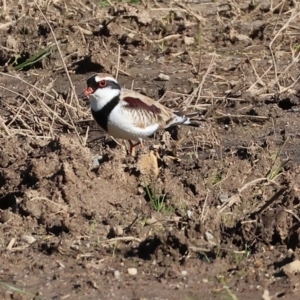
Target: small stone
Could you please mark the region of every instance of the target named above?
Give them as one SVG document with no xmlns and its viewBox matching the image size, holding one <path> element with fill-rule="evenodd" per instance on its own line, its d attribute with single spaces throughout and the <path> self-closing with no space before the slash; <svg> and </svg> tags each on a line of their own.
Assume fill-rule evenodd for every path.
<svg viewBox="0 0 300 300">
<path fill-rule="evenodd" d="M 187 215 L 190 220 L 192 218 L 192 214 L 193 214 L 191 210 L 187 210 Z"/>
<path fill-rule="evenodd" d="M 157 221 L 154 216 L 151 216 L 151 218 L 147 218 L 145 221 L 145 225 L 152 225 L 156 223 L 157 223 Z"/>
<path fill-rule="evenodd" d="M 220 194 L 218 198 L 219 198 L 220 202 L 224 203 L 224 202 L 228 201 L 229 197 L 230 196 L 226 193 L 221 193 L 223 194 Z"/>
<path fill-rule="evenodd" d="M 58 261 L 57 262 L 57 263 L 59 267 L 64 269 L 65 267 L 65 266 L 62 262 Z"/>
<path fill-rule="evenodd" d="M 184 270 L 181 272 L 182 276 L 186 277 L 188 273 L 186 270 Z"/>
<path fill-rule="evenodd" d="M 165 81 L 169 81 L 170 80 L 170 76 L 162 73 L 160 73 L 157 78 L 158 80 Z"/>
<path fill-rule="evenodd" d="M 142 195 L 144 193 L 144 189 L 142 187 L 138 187 L 137 192 L 138 195 Z"/>
<path fill-rule="evenodd" d="M 271 298 L 268 290 L 266 288 L 263 293 L 262 298 L 264 300 L 271 300 Z"/>
<path fill-rule="evenodd" d="M 209 280 L 205 278 L 201 281 L 204 283 L 207 283 L 208 281 Z"/>
<path fill-rule="evenodd" d="M 149 92 L 147 88 L 143 87 L 142 87 L 140 91 L 140 92 L 142 95 L 146 95 L 147 96 Z"/>
<path fill-rule="evenodd" d="M 214 239 L 213 235 L 207 231 L 205 233 L 205 237 L 206 241 L 210 241 Z"/>
<path fill-rule="evenodd" d="M 236 34 L 235 36 L 238 41 L 241 41 L 250 40 L 250 37 L 246 35 L 240 34 Z"/>
<path fill-rule="evenodd" d="M 190 45 L 194 43 L 195 42 L 195 38 L 193 37 L 189 37 L 185 36 L 184 39 L 184 41 L 186 45 Z"/>
<path fill-rule="evenodd" d="M 73 250 L 78 251 L 79 249 L 79 245 L 75 244 L 73 244 L 69 247 Z"/>
<path fill-rule="evenodd" d="M 120 278 L 120 271 L 116 270 L 115 269 L 114 274 L 115 279 L 119 280 Z"/>
<path fill-rule="evenodd" d="M 31 244 L 35 242 L 36 240 L 33 236 L 29 235 L 22 235 L 21 238 L 21 240 L 29 244 Z"/>
<path fill-rule="evenodd" d="M 120 226 L 116 226 L 115 228 L 115 232 L 117 236 L 122 236 L 123 234 L 123 228 Z"/>
<path fill-rule="evenodd" d="M 16 241 L 16 238 L 12 238 L 9 243 L 6 249 L 9 250 L 11 250 L 13 247 Z"/>
<path fill-rule="evenodd" d="M 137 275 L 137 269 L 135 268 L 128 268 L 128 274 L 133 276 Z"/>
<path fill-rule="evenodd" d="M 2 210 L 4 211 L 0 211 L 0 223 L 5 223 L 9 221 L 12 217 L 12 212 L 8 210 Z M 0 156 L 0 167 L 2 167 L 1 162 L 1 153 Z"/>
<path fill-rule="evenodd" d="M 99 161 L 104 157 L 100 156 L 97 156 L 93 158 L 92 163 L 93 167 L 95 167 L 95 168 L 100 166 L 100 162 Z"/>
</svg>

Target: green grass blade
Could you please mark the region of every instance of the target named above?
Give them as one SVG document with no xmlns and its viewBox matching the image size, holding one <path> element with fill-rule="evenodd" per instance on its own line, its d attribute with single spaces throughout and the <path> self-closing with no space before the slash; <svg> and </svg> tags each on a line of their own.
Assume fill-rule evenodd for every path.
<svg viewBox="0 0 300 300">
<path fill-rule="evenodd" d="M 33 65 L 38 62 L 42 60 L 49 55 L 50 55 L 51 51 L 50 50 L 51 46 L 50 46 L 46 48 L 41 50 L 37 53 L 30 57 L 24 62 L 16 66 L 13 66 L 13 68 L 17 71 L 25 67 Z"/>
</svg>

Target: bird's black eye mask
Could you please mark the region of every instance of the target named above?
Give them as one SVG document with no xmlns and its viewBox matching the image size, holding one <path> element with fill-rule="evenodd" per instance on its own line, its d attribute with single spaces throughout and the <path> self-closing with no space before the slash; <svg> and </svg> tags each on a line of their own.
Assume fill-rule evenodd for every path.
<svg viewBox="0 0 300 300">
<path fill-rule="evenodd" d="M 99 82 L 96 81 L 96 79 L 97 75 L 94 75 L 87 79 L 87 86 L 88 88 L 92 88 L 93 91 L 96 91 L 97 90 L 99 86 Z"/>
<path fill-rule="evenodd" d="M 121 89 L 120 85 L 114 81 L 110 80 L 102 79 L 99 81 L 99 79 L 100 79 L 98 75 L 94 75 L 87 79 L 87 88 L 84 92 L 85 95 L 87 96 L 94 93 L 97 89 L 102 88 L 109 87 L 112 89 Z"/>
</svg>

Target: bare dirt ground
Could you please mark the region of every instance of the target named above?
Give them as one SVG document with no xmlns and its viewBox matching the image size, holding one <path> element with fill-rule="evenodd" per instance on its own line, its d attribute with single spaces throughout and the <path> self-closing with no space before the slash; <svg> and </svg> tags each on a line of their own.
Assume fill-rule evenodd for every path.
<svg viewBox="0 0 300 300">
<path fill-rule="evenodd" d="M 0 299 L 184 299 L 297 299 L 300 268 L 298 258 L 300 242 L 299 94 L 300 6 L 296 1 L 274 1 L 227 0 L 182 2 L 178 1 L 94 1 L 72 0 L 28 1 L 2 0 L 0 27 L 0 235 L 1 262 L 0 267 Z M 177 128 L 160 133 L 135 158 L 126 156 L 126 143 L 106 136 L 91 119 L 88 101 L 77 96 L 85 89 L 85 79 L 95 72 L 108 72 L 117 77 L 122 86 L 139 91 L 170 107 L 198 110 L 202 118 L 203 128 Z"/>
</svg>

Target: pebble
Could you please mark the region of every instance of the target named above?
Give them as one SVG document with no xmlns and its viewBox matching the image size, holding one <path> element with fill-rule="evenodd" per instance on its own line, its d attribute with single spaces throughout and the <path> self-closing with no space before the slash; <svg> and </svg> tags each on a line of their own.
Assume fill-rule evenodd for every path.
<svg viewBox="0 0 300 300">
<path fill-rule="evenodd" d="M 187 276 L 188 272 L 185 270 L 184 270 L 181 272 L 182 276 Z"/>
<path fill-rule="evenodd" d="M 114 274 L 115 279 L 119 280 L 120 278 L 120 271 L 116 270 L 115 269 Z"/>
<path fill-rule="evenodd" d="M 157 221 L 155 218 L 156 217 L 151 216 L 151 218 L 147 218 L 145 221 L 145 225 L 152 225 L 158 222 Z"/>
<path fill-rule="evenodd" d="M 189 37 L 185 36 L 184 39 L 184 41 L 186 45 L 190 45 L 194 43 L 195 42 L 195 38 L 193 37 Z"/>
<path fill-rule="evenodd" d="M 219 198 L 220 202 L 224 203 L 224 202 L 228 201 L 229 197 L 230 196 L 226 193 L 221 193 L 223 194 L 220 194 L 218 198 Z"/>
<path fill-rule="evenodd" d="M 116 226 L 115 231 L 116 235 L 118 236 L 122 236 L 124 232 L 123 233 L 123 228 L 120 226 Z"/>
<path fill-rule="evenodd" d="M 99 167 L 100 166 L 100 162 L 99 161 L 104 157 L 101 156 L 97 156 L 93 158 L 92 163 L 93 167 Z"/>
<path fill-rule="evenodd" d="M 31 244 L 35 242 L 36 240 L 33 236 L 29 235 L 22 235 L 21 238 L 21 240 L 29 244 Z"/>
<path fill-rule="evenodd" d="M 162 73 L 160 73 L 157 78 L 162 81 L 169 81 L 170 80 L 170 76 Z"/>
<path fill-rule="evenodd" d="M 137 274 L 137 269 L 135 268 L 128 268 L 128 274 L 133 276 Z"/>
<path fill-rule="evenodd" d="M 75 244 L 73 244 L 69 247 L 73 250 L 78 251 L 79 249 L 79 245 Z"/>
<path fill-rule="evenodd" d="M 206 241 L 210 241 L 214 239 L 213 235 L 207 231 L 205 233 L 205 239 Z"/>
</svg>

